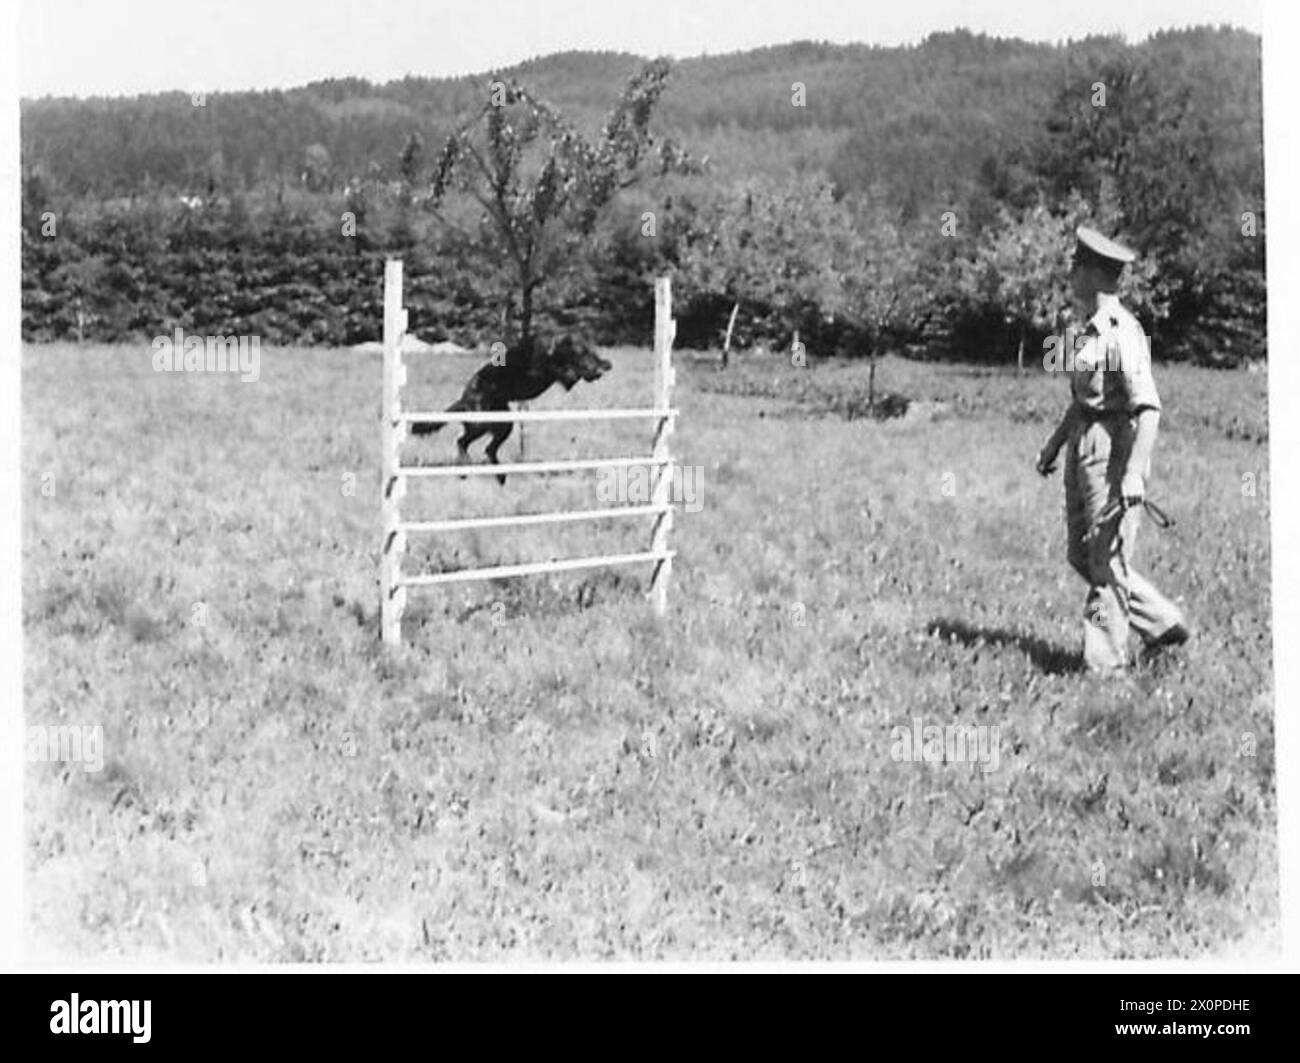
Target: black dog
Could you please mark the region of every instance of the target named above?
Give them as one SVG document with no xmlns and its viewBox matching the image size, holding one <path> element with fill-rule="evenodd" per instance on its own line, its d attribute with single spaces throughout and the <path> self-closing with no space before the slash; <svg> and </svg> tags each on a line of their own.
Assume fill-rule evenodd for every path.
<svg viewBox="0 0 1300 1063">
<path fill-rule="evenodd" d="M 567 391 L 580 381 L 593 382 L 612 368 L 612 363 L 598 355 L 588 343 L 566 336 L 552 342 L 547 349 L 535 340 L 530 344 L 520 344 L 508 350 L 502 364 L 490 363 L 480 368 L 470 380 L 459 398 L 448 407 L 448 411 L 508 411 L 510 403 L 535 399 L 558 381 Z M 468 447 L 484 434 L 492 434 L 485 453 L 492 464 L 499 464 L 498 451 L 513 431 L 513 421 L 466 424 L 457 445 L 461 462 L 469 460 Z M 427 435 L 439 431 L 447 422 L 412 422 L 411 430 L 414 435 Z M 506 476 L 498 475 L 498 481 L 504 484 Z"/>
</svg>

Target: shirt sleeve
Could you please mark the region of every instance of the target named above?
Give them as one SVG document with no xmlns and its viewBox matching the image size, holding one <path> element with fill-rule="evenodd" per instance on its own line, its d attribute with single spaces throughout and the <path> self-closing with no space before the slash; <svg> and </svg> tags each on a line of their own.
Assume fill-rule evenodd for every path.
<svg viewBox="0 0 1300 1063">
<path fill-rule="evenodd" d="M 1160 411 L 1161 404 L 1154 382 L 1149 351 L 1144 336 L 1122 336 L 1113 341 L 1119 343 L 1119 357 L 1120 373 L 1130 413 L 1135 413 L 1145 408 Z"/>
</svg>

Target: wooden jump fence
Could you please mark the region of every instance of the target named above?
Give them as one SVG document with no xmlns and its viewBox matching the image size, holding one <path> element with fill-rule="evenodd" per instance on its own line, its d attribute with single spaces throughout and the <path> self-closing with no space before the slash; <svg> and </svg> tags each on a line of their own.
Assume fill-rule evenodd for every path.
<svg viewBox="0 0 1300 1063">
<path fill-rule="evenodd" d="M 406 411 L 401 407 L 401 390 L 407 378 L 402 347 L 408 316 L 402 304 L 403 261 L 388 259 L 385 270 L 383 342 L 382 451 L 382 546 L 380 564 L 382 640 L 389 645 L 399 645 L 408 588 L 639 563 L 653 564 L 649 594 L 657 614 L 665 614 L 674 552 L 668 545 L 673 522 L 671 491 L 674 465 L 668 441 L 678 412 L 670 405 L 675 376 L 671 354 L 676 325 L 671 313 L 671 279 L 659 277 L 655 286 L 654 369 L 652 406 L 644 408 L 606 408 L 563 410 L 514 410 L 507 412 Z M 452 424 L 515 422 L 521 426 L 527 423 L 632 420 L 652 421 L 651 453 L 646 457 L 526 461 L 496 464 L 402 465 L 400 452 L 412 421 L 436 421 Z M 400 511 L 409 479 L 496 475 L 558 474 L 637 466 L 653 468 L 649 503 L 592 509 L 429 520 L 404 520 Z M 402 566 L 408 536 L 488 528 L 517 527 L 643 516 L 653 517 L 648 549 L 639 552 L 555 559 L 417 574 L 405 574 Z"/>
</svg>

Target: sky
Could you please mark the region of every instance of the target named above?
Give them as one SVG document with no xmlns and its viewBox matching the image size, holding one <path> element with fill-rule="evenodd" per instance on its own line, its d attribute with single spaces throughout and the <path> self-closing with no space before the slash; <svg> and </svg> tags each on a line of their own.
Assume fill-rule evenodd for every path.
<svg viewBox="0 0 1300 1063">
<path fill-rule="evenodd" d="M 736 0 L 458 0 L 18 0 L 19 91 L 21 95 L 122 95 L 179 89 L 184 91 L 290 87 L 327 77 L 358 76 L 381 82 L 408 76 L 441 76 L 477 73 L 558 51 L 598 49 L 677 57 L 724 53 L 804 39 L 889 45 L 918 42 L 931 32 L 963 27 L 999 36 L 1054 41 L 1113 31 L 1138 41 L 1158 29 L 1206 23 L 1226 23 L 1261 32 L 1261 16 L 1257 0 L 1090 0 L 1066 4 L 1041 0 Z"/>
</svg>

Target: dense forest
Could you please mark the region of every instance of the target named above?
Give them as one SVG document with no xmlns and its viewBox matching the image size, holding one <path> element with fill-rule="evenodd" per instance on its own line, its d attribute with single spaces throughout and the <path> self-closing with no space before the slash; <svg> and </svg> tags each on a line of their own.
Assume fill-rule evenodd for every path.
<svg viewBox="0 0 1300 1063">
<path fill-rule="evenodd" d="M 649 332 L 649 276 L 668 269 L 678 276 L 680 341 L 699 346 L 785 344 L 797 328 L 812 354 L 865 355 L 887 346 L 929 356 L 1002 361 L 1020 356 L 1060 324 L 1062 274 L 1074 225 L 1087 220 L 1132 243 L 1143 255 L 1126 293 L 1154 338 L 1157 357 L 1230 365 L 1265 356 L 1264 226 L 1260 40 L 1242 30 L 1207 28 L 1158 34 L 1135 45 L 1105 36 L 1053 46 L 952 31 L 898 48 L 802 43 L 677 62 L 650 123 L 698 164 L 654 174 L 613 198 L 581 250 L 585 262 L 546 288 L 543 311 L 562 324 L 580 321 L 605 342 L 644 341 Z M 588 135 L 598 134 L 620 90 L 646 61 L 621 53 L 563 53 L 476 77 L 396 81 L 330 80 L 287 91 L 25 100 L 22 105 L 23 323 L 27 339 L 129 339 L 171 330 L 261 335 L 268 342 L 338 344 L 378 335 L 383 256 L 406 257 L 412 325 L 424 338 L 482 342 L 503 325 L 500 284 L 471 252 L 472 236 L 423 208 L 443 144 L 501 79 L 514 79 Z"/>
</svg>

